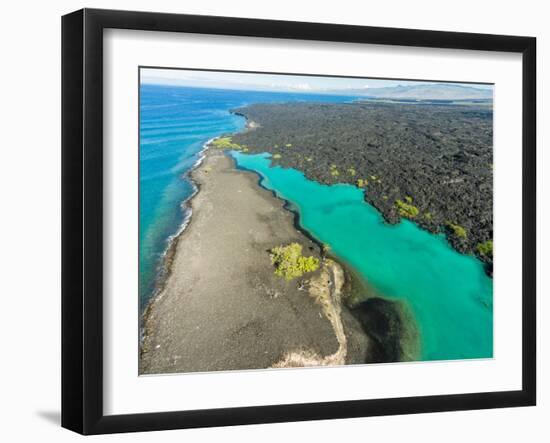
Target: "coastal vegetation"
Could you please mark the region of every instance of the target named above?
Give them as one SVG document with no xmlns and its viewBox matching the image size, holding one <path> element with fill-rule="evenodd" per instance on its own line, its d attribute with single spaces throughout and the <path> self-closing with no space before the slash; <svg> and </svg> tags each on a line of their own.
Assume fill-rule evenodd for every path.
<svg viewBox="0 0 550 443">
<path fill-rule="evenodd" d="M 280 277 L 283 277 L 287 280 L 291 280 L 298 277 L 301 277 L 304 273 L 316 271 L 319 267 L 319 259 L 312 256 L 302 256 L 302 245 L 298 243 L 290 243 L 289 245 L 283 246 L 278 246 L 271 249 L 270 254 L 271 263 L 274 265 L 275 269 L 274 274 Z"/>
<path fill-rule="evenodd" d="M 477 246 L 478 253 L 484 256 L 492 256 L 493 254 L 493 240 L 487 240 L 487 241 L 480 243 Z"/>
<path fill-rule="evenodd" d="M 458 224 L 448 222 L 448 226 L 451 230 L 458 238 L 465 239 L 467 238 L 467 233 L 466 229 Z"/>
<path fill-rule="evenodd" d="M 416 217 L 419 213 L 419 209 L 412 204 L 412 197 L 407 196 L 404 201 L 397 199 L 395 204 L 398 209 L 400 217 L 405 217 L 411 219 Z"/>
<path fill-rule="evenodd" d="M 232 141 L 232 137 L 228 136 L 223 136 L 225 137 L 219 137 L 215 139 L 211 142 L 211 145 L 217 148 L 222 149 L 229 149 L 238 150 L 242 149 L 242 146 Z"/>
</svg>

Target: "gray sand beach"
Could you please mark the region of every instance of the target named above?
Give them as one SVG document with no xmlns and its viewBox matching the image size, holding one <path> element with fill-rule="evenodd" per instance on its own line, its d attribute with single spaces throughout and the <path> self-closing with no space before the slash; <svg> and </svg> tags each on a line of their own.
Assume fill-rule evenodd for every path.
<svg viewBox="0 0 550 443">
<path fill-rule="evenodd" d="M 303 254 L 320 257 L 319 247 L 294 226 L 294 214 L 283 208 L 283 202 L 258 185 L 258 178 L 255 174 L 235 169 L 233 160 L 220 151 L 209 148 L 202 164 L 190 174 L 200 190 L 191 201 L 192 215 L 189 225 L 174 241 L 168 275 L 162 288 L 144 313 L 144 334 L 140 359 L 140 374 L 156 374 L 186 372 L 254 369 L 287 366 L 286 361 L 295 361 L 291 366 L 301 366 L 288 355 L 294 352 L 307 357 L 304 364 L 345 364 L 365 362 L 368 340 L 359 323 L 338 300 L 344 287 L 342 267 L 330 260 L 324 261 L 320 269 L 301 278 L 288 281 L 275 275 L 269 254 L 271 247 L 297 242 L 303 245 Z"/>
</svg>

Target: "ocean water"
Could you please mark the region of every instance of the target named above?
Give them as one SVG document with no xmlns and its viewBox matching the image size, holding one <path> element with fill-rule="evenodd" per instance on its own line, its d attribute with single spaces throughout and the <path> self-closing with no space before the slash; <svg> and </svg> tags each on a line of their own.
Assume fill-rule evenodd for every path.
<svg viewBox="0 0 550 443">
<path fill-rule="evenodd" d="M 200 158 L 204 143 L 220 134 L 234 132 L 243 128 L 245 123 L 244 118 L 231 114 L 228 110 L 256 102 L 323 101 L 352 101 L 355 97 L 292 93 L 257 92 L 165 86 L 142 84 L 140 88 L 140 140 L 139 163 L 140 167 L 139 224 L 139 298 L 141 309 L 146 305 L 154 291 L 163 255 L 171 238 L 179 231 L 187 215 L 182 202 L 193 194 L 195 188 L 185 175 Z"/>
<path fill-rule="evenodd" d="M 460 254 L 450 247 L 443 235 L 434 235 L 420 229 L 411 222 L 405 220 L 396 225 L 387 225 L 376 209 L 364 201 L 362 191 L 354 186 L 346 184 L 327 186 L 308 179 L 299 171 L 271 165 L 270 154 L 248 154 L 232 151 L 231 155 L 236 160 L 238 167 L 259 173 L 261 185 L 291 203 L 291 207 L 298 213 L 300 225 L 319 241 L 330 245 L 332 253 L 351 266 L 367 281 L 369 286 L 386 297 L 405 302 L 414 315 L 421 338 L 421 360 L 440 360 L 474 358 L 490 358 L 493 354 L 493 326 L 492 279 L 487 276 L 480 261 L 473 257 Z"/>
</svg>

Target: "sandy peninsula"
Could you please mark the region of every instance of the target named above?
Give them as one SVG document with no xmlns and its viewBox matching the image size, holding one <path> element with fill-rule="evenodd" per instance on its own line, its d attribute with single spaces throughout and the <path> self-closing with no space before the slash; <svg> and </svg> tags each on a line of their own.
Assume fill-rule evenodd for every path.
<svg viewBox="0 0 550 443">
<path fill-rule="evenodd" d="M 284 202 L 259 186 L 257 175 L 236 169 L 233 160 L 220 150 L 209 149 L 202 164 L 190 174 L 200 191 L 190 201 L 192 215 L 189 225 L 174 241 L 168 264 L 168 273 L 162 288 L 144 313 L 142 349 L 140 355 L 140 374 L 156 374 L 186 372 L 253 369 L 277 367 L 365 363 L 369 342 L 358 321 L 341 302 L 346 286 L 344 269 L 333 260 L 322 260 L 319 246 L 296 228 L 293 214 L 284 208 Z M 321 258 L 321 267 L 316 271 L 290 281 L 275 275 L 269 254 L 271 248 L 292 242 L 301 243 L 305 254 Z"/>
</svg>

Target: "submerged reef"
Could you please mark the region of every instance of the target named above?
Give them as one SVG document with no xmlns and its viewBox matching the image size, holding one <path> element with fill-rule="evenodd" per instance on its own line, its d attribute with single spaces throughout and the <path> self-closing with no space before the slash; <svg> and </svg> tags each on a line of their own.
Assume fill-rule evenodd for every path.
<svg viewBox="0 0 550 443">
<path fill-rule="evenodd" d="M 396 362 L 418 360 L 420 353 L 419 336 L 414 319 L 402 302 L 390 300 L 378 297 L 372 297 L 358 304 L 352 308 L 352 313 L 360 322 L 365 332 L 371 340 L 371 346 L 366 363 Z"/>
<path fill-rule="evenodd" d="M 364 189 L 365 200 L 377 208 L 388 223 L 398 223 L 403 217 L 434 233 L 443 232 L 457 251 L 474 254 L 486 264 L 488 274 L 492 273 L 493 199 L 493 110 L 489 104 L 453 105 L 357 102 L 348 104 L 316 103 L 254 104 L 232 111 L 248 119 L 248 130 L 232 136 L 231 143 L 251 153 L 270 152 L 274 164 L 301 170 L 309 178 L 325 184 L 348 183 Z"/>
</svg>

